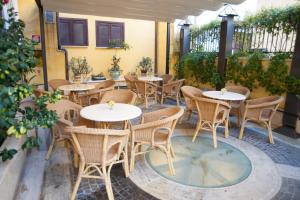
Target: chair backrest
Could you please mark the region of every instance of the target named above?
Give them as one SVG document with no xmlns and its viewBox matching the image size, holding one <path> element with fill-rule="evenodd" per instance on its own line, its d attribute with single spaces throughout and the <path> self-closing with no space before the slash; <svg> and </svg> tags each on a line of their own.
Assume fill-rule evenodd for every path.
<svg viewBox="0 0 300 200">
<path fill-rule="evenodd" d="M 108 91 L 104 93 L 101 100 L 100 99 L 100 103 L 107 103 L 109 101 L 113 101 L 117 103 L 123 103 L 130 104 L 134 104 L 136 100 L 137 96 L 135 93 L 129 90 L 121 89 L 117 90 L 114 90 Z"/>
<path fill-rule="evenodd" d="M 284 98 L 281 96 L 267 96 L 269 97 L 264 97 L 251 100 L 248 100 L 246 103 L 246 110 L 244 114 L 246 114 L 247 117 L 258 120 L 271 120 L 279 106 L 282 101 L 283 103 Z"/>
<path fill-rule="evenodd" d="M 183 114 L 183 109 L 177 106 L 173 107 L 170 107 L 143 114 L 142 123 L 138 125 L 135 125 L 131 127 L 133 129 L 131 130 L 135 132 L 134 138 L 135 136 L 135 140 L 139 140 L 150 141 L 153 139 L 154 134 L 158 131 L 163 131 L 162 133 L 168 134 L 168 137 L 165 137 L 166 140 L 169 140 L 174 131 L 176 124 L 178 120 Z M 151 141 L 154 142 L 156 141 Z"/>
<path fill-rule="evenodd" d="M 57 90 L 59 86 L 72 84 L 67 80 L 63 79 L 53 79 L 49 81 L 49 83 L 50 87 L 54 90 Z"/>
<path fill-rule="evenodd" d="M 80 115 L 80 111 L 82 108 L 81 106 L 71 101 L 62 99 L 62 100 L 59 101 L 53 104 L 48 104 L 47 107 L 50 110 L 52 110 L 56 112 L 59 117 L 60 118 L 65 119 L 75 124 L 78 122 Z"/>
<path fill-rule="evenodd" d="M 100 129 L 81 127 L 68 127 L 64 130 L 71 133 L 73 139 L 79 153 L 81 160 L 86 163 L 98 163 L 104 166 L 118 160 L 122 152 L 127 145 L 128 141 L 129 130 L 120 130 L 104 129 Z"/>
<path fill-rule="evenodd" d="M 230 86 L 227 86 L 225 87 L 227 91 L 238 93 L 243 95 L 246 96 L 246 100 L 250 95 L 250 91 L 247 87 L 241 86 L 234 85 Z"/>
<path fill-rule="evenodd" d="M 147 91 L 147 81 L 137 80 L 135 81 L 134 82 L 135 86 L 138 94 L 145 95 Z"/>
<path fill-rule="evenodd" d="M 229 114 L 230 108 L 231 108 L 229 104 L 223 101 L 206 98 L 200 97 L 194 97 L 194 102 L 195 102 L 198 113 L 198 116 L 200 120 L 206 121 L 211 123 L 215 123 L 217 119 L 218 120 L 224 120 L 227 115 Z"/>
<path fill-rule="evenodd" d="M 193 98 L 196 97 L 201 97 L 202 95 L 202 90 L 192 86 L 183 86 L 182 88 L 181 86 L 181 90 L 185 100 L 186 106 L 188 109 L 193 110 L 191 109 L 196 109 L 196 104 L 194 102 Z"/>
<path fill-rule="evenodd" d="M 126 82 L 127 88 L 131 90 L 135 90 L 136 88 L 135 87 L 135 83 L 133 82 L 137 80 L 137 78 L 131 75 L 125 75 L 124 78 Z"/>
<path fill-rule="evenodd" d="M 115 86 L 115 81 L 111 79 L 110 80 L 106 80 L 98 83 L 95 85 L 95 89 L 99 89 L 114 88 Z"/>
<path fill-rule="evenodd" d="M 176 93 L 180 92 L 180 89 L 183 84 L 183 83 L 185 79 L 179 79 L 181 80 L 170 81 L 166 84 L 163 85 L 163 91 L 170 94 L 170 93 L 174 93 L 178 94 Z"/>
<path fill-rule="evenodd" d="M 166 84 L 173 80 L 173 76 L 169 74 L 165 74 L 160 77 L 163 79 L 163 84 Z"/>
<path fill-rule="evenodd" d="M 48 91 L 46 91 L 42 89 L 35 89 L 34 88 L 33 93 L 35 96 L 35 97 L 39 98 L 38 97 L 45 95 L 49 95 L 52 94 Z"/>
</svg>

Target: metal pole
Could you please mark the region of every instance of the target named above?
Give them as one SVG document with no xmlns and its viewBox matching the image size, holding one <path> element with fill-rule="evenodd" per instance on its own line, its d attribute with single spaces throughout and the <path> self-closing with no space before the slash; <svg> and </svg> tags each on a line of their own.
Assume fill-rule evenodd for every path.
<svg viewBox="0 0 300 200">
<path fill-rule="evenodd" d="M 283 125 L 292 127 L 296 127 L 296 124 L 298 115 L 300 108 L 299 101 L 297 98 L 295 94 L 288 93 L 286 97 L 283 120 Z M 300 21 L 299 21 L 297 30 L 295 43 L 293 55 L 291 68 L 290 75 L 291 75 L 297 78 L 300 78 Z"/>
<path fill-rule="evenodd" d="M 44 88 L 47 92 L 48 90 L 48 81 L 47 64 L 46 53 L 45 36 L 44 18 L 44 12 L 43 7 L 40 0 L 35 0 L 39 10 L 40 29 L 41 35 L 41 40 L 42 54 L 43 72 L 44 84 Z"/>
<path fill-rule="evenodd" d="M 181 26 L 180 33 L 180 58 L 187 53 L 190 52 L 191 39 L 190 34 L 190 24 L 184 24 Z"/>
<path fill-rule="evenodd" d="M 234 15 L 226 15 L 228 16 L 224 16 L 222 22 L 221 21 L 220 38 L 219 46 L 218 63 L 218 71 L 221 77 L 224 77 L 226 72 L 227 58 L 229 56 L 232 54 L 232 47 L 234 31 L 234 23 L 233 18 L 234 20 Z M 224 84 L 220 84 L 218 85 L 217 86 L 218 91 L 219 90 L 224 87 Z"/>
<path fill-rule="evenodd" d="M 170 24 L 171 23 L 167 22 L 167 35 L 166 50 L 166 74 L 169 74 L 169 68 L 170 52 Z"/>
</svg>

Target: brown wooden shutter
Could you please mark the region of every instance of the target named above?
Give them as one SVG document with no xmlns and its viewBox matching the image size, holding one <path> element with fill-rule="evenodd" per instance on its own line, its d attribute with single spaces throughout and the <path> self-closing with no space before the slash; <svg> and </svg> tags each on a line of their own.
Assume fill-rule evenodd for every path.
<svg viewBox="0 0 300 200">
<path fill-rule="evenodd" d="M 88 39 L 87 24 L 87 20 L 83 19 L 76 19 L 60 18 L 59 23 L 59 36 L 61 45 L 65 45 L 82 46 L 88 46 Z"/>
<path fill-rule="evenodd" d="M 59 36 L 61 45 L 71 45 L 71 36 L 70 23 L 67 21 L 60 19 L 59 26 Z"/>
<path fill-rule="evenodd" d="M 111 31 L 110 40 L 115 40 L 122 41 L 124 40 L 123 35 L 124 35 L 123 30 L 123 23 L 112 23 L 111 26 Z"/>
<path fill-rule="evenodd" d="M 110 27 L 108 23 L 96 22 L 96 46 L 99 47 L 108 47 L 109 45 Z"/>
</svg>

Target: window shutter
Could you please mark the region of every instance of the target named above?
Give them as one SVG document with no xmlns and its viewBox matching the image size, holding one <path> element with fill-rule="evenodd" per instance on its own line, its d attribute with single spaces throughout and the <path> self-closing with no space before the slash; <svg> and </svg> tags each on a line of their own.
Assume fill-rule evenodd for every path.
<svg viewBox="0 0 300 200">
<path fill-rule="evenodd" d="M 111 26 L 111 35 L 110 40 L 114 40 L 123 41 L 123 24 L 121 23 L 112 23 Z"/>
<path fill-rule="evenodd" d="M 73 35 L 73 45 L 83 46 L 87 46 L 87 25 L 85 21 L 78 20 L 74 20 L 72 25 L 73 29 L 72 33 Z"/>
<path fill-rule="evenodd" d="M 97 22 L 96 28 L 97 26 L 96 35 L 96 46 L 99 47 L 108 47 L 109 43 L 109 25 L 110 24 L 106 23 Z"/>
<path fill-rule="evenodd" d="M 60 19 L 59 28 L 59 36 L 61 45 L 70 45 L 71 43 L 71 36 L 70 25 L 67 21 L 61 20 Z"/>
<path fill-rule="evenodd" d="M 88 46 L 87 20 L 81 19 L 75 19 L 61 18 L 59 21 L 59 37 L 61 45 L 65 45 L 84 46 Z"/>
</svg>

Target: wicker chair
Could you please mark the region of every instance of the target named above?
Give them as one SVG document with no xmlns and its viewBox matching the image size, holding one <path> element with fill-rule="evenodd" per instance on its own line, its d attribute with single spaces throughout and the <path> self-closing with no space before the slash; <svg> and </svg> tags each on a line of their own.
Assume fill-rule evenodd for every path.
<svg viewBox="0 0 300 200">
<path fill-rule="evenodd" d="M 45 95 L 51 95 L 51 92 L 43 90 L 44 89 L 34 89 L 33 92 L 34 96 L 38 98 L 39 97 Z M 65 95 L 62 95 L 62 99 L 69 99 L 69 96 Z"/>
<path fill-rule="evenodd" d="M 267 97 L 259 98 L 255 99 L 246 101 L 246 103 L 243 109 L 242 120 L 242 122 L 240 132 L 239 139 L 242 139 L 244 133 L 244 129 L 247 122 L 250 121 L 260 122 L 266 126 L 268 130 L 269 138 L 270 143 L 274 144 L 274 142 L 272 134 L 271 123 L 272 119 L 278 108 L 280 103 L 282 102 L 284 98 L 280 96 L 271 96 Z"/>
<path fill-rule="evenodd" d="M 215 100 L 206 98 L 198 97 L 193 97 L 194 101 L 196 105 L 198 116 L 198 121 L 194 134 L 192 141 L 194 142 L 197 136 L 199 131 L 202 130 L 212 131 L 213 137 L 213 144 L 214 148 L 217 148 L 217 128 L 224 124 L 225 132 L 225 138 L 229 137 L 228 136 L 228 132 L 229 114 L 231 108 L 229 104 L 223 101 Z"/>
<path fill-rule="evenodd" d="M 62 79 L 53 79 L 49 81 L 49 83 L 50 87 L 54 90 L 55 90 L 59 89 L 57 88 L 63 85 L 67 85 L 71 84 L 68 80 Z"/>
<path fill-rule="evenodd" d="M 59 118 L 59 122 L 52 128 L 51 135 L 52 140 L 50 145 L 46 156 L 46 160 L 48 160 L 49 159 L 54 147 L 56 143 L 63 140 L 71 143 L 73 147 L 75 146 L 74 145 L 71 139 L 71 135 L 69 134 L 65 134 L 63 130 L 67 126 L 74 126 L 72 125 L 81 126 L 94 127 L 94 126 L 93 122 L 80 117 L 80 111 L 82 108 L 81 106 L 71 101 L 67 100 L 61 100 L 53 104 L 49 104 L 48 103 L 47 108 L 56 112 Z M 74 161 L 76 164 L 76 157 L 77 159 L 76 153 L 78 152 L 74 150 Z"/>
<path fill-rule="evenodd" d="M 163 79 L 163 84 L 166 84 L 173 80 L 173 76 L 169 74 L 165 74 L 160 77 Z"/>
<path fill-rule="evenodd" d="M 195 97 L 201 97 L 202 95 L 202 90 L 199 89 L 195 87 L 191 86 L 184 86 L 180 88 L 183 95 L 185 102 L 186 106 L 185 111 L 188 115 L 188 121 L 191 117 L 192 113 L 197 111 L 197 108 L 195 103 L 193 99 Z"/>
<path fill-rule="evenodd" d="M 230 113 L 234 115 L 236 115 L 237 119 L 237 123 L 239 127 L 240 126 L 241 116 L 241 105 L 242 105 L 244 101 L 232 101 L 231 103 L 230 101 L 231 109 Z M 243 95 L 247 98 L 245 99 L 249 98 L 250 94 L 250 90 L 248 88 L 241 86 L 227 86 L 225 87 L 227 91 L 238 93 Z"/>
<path fill-rule="evenodd" d="M 100 102 L 101 103 L 107 103 L 109 101 L 113 101 L 117 103 L 134 104 L 135 104 L 137 96 L 135 93 L 129 90 L 121 89 L 117 90 L 114 90 L 105 92 Z"/>
<path fill-rule="evenodd" d="M 135 76 L 129 75 L 125 75 L 124 78 L 126 82 L 127 88 L 132 91 L 135 92 L 136 92 L 136 87 L 134 81 L 138 80 Z"/>
<path fill-rule="evenodd" d="M 185 79 L 180 79 L 182 80 L 170 81 L 166 84 L 163 84 L 162 88 L 161 86 L 161 104 L 163 104 L 164 98 L 171 98 L 176 99 L 177 105 L 178 106 L 179 106 L 180 98 L 180 89 L 183 84 L 184 80 Z"/>
<path fill-rule="evenodd" d="M 138 97 L 144 101 L 145 103 L 145 107 L 148 108 L 148 99 L 150 98 L 154 98 L 155 102 L 157 102 L 157 90 L 158 86 L 152 83 L 144 81 L 138 80 L 134 82 L 137 90 Z"/>
<path fill-rule="evenodd" d="M 131 126 L 131 155 L 130 170 L 132 171 L 134 168 L 135 160 L 135 156 L 142 154 L 147 152 L 139 150 L 142 145 L 148 145 L 151 149 L 155 148 L 160 150 L 165 153 L 168 161 L 169 168 L 171 175 L 175 175 L 175 171 L 173 165 L 172 159 L 175 155 L 171 145 L 171 137 L 175 128 L 176 124 L 178 120 L 183 114 L 183 110 L 179 107 L 170 107 L 167 108 L 143 114 L 141 124 Z"/>
<path fill-rule="evenodd" d="M 109 87 L 107 88 L 99 89 L 95 89 L 91 90 L 86 93 L 79 96 L 78 97 L 79 104 L 84 107 L 85 106 L 96 104 L 100 102 L 105 92 L 109 91 L 113 91 L 114 89 L 114 87 Z"/>
<path fill-rule="evenodd" d="M 123 163 L 126 178 L 129 174 L 128 163 L 128 158 L 127 149 L 129 130 L 119 130 L 103 129 L 99 129 L 80 127 L 69 127 L 64 130 L 70 132 L 80 156 L 80 161 L 77 179 L 72 192 L 71 200 L 75 199 L 82 178 L 104 179 L 109 200 L 113 200 L 114 198 L 113 192 L 112 188 L 110 175 L 111 169 L 114 164 Z"/>
<path fill-rule="evenodd" d="M 116 82 L 112 79 L 108 80 L 106 80 L 98 83 L 95 85 L 95 89 L 94 90 L 100 89 L 104 89 L 109 88 L 114 89 Z"/>
</svg>

